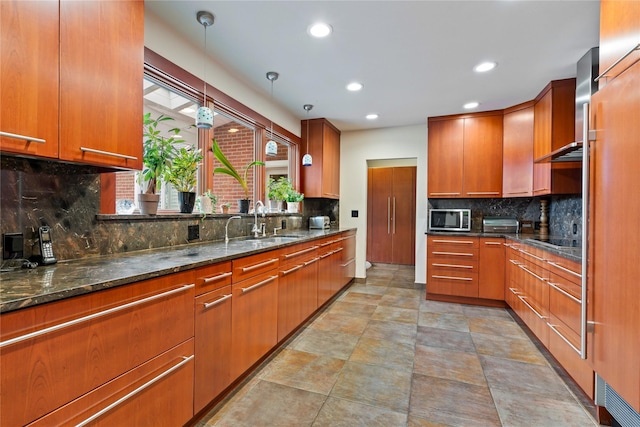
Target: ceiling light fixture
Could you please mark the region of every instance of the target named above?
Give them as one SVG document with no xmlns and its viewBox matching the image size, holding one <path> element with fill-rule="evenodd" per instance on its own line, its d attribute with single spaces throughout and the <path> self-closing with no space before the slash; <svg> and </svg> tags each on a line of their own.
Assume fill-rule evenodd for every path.
<svg viewBox="0 0 640 427">
<path fill-rule="evenodd" d="M 489 71 L 493 69 L 497 66 L 497 62 L 484 62 L 482 63 L 481 63 L 475 67 L 474 66 L 474 71 L 479 72 L 485 72 Z"/>
<path fill-rule="evenodd" d="M 204 26 L 204 80 L 203 78 L 204 86 L 204 94 L 202 106 L 198 108 L 196 119 L 196 127 L 198 128 L 209 129 L 213 127 L 213 114 L 211 109 L 206 106 L 207 102 L 206 94 L 207 82 L 206 76 L 207 66 L 207 49 L 206 44 L 207 40 L 206 33 L 207 27 L 214 25 L 214 16 L 212 13 L 205 11 L 199 11 L 197 14 L 197 21 Z"/>
<path fill-rule="evenodd" d="M 332 33 L 332 28 L 330 25 L 323 23 L 318 23 L 311 25 L 308 30 L 309 34 L 313 36 L 318 38 L 322 38 L 327 36 Z"/>
<path fill-rule="evenodd" d="M 312 157 L 309 153 L 308 149 L 309 143 L 309 129 L 310 125 L 309 120 L 309 112 L 313 107 L 313 105 L 309 104 L 305 104 L 303 107 L 306 112 L 307 112 L 306 135 L 306 154 L 303 156 L 302 161 L 302 165 L 305 166 L 311 166 L 312 164 Z"/>
<path fill-rule="evenodd" d="M 273 120 L 271 120 L 271 125 L 270 138 L 265 147 L 265 154 L 269 157 L 273 157 L 277 155 L 277 143 L 273 139 Z M 279 73 L 274 71 L 266 72 L 266 77 L 271 83 L 271 103 L 273 108 L 273 82 L 278 79 Z"/>
<path fill-rule="evenodd" d="M 366 115 L 366 119 L 370 120 L 374 120 L 378 118 L 379 117 L 378 114 L 372 113 L 374 114 L 370 114 Z"/>
<path fill-rule="evenodd" d="M 351 83 L 350 83 L 346 86 L 347 90 L 352 91 L 358 91 L 362 89 L 364 85 L 358 82 L 353 82 Z"/>
<path fill-rule="evenodd" d="M 463 105 L 463 108 L 468 109 L 473 109 L 478 107 L 479 106 L 479 102 L 478 102 L 472 101 L 474 102 L 469 102 Z"/>
</svg>

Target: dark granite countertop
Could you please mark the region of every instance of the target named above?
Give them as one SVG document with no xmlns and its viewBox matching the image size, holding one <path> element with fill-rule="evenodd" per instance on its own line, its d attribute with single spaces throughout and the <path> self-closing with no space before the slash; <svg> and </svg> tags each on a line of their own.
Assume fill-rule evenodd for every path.
<svg viewBox="0 0 640 427">
<path fill-rule="evenodd" d="M 443 232 L 437 231 L 429 232 L 429 231 L 424 234 L 430 235 L 453 236 L 486 237 L 498 237 L 508 239 L 515 242 L 528 245 L 542 249 L 554 254 L 561 256 L 573 261 L 581 262 L 582 258 L 582 251 L 580 247 L 566 246 L 559 246 L 533 239 L 538 236 L 531 234 L 520 234 L 498 233 L 468 232 Z M 553 240 L 555 236 L 549 236 L 549 240 Z"/>
<path fill-rule="evenodd" d="M 192 244 L 90 258 L 59 262 L 53 265 L 0 273 L 0 313 L 7 312 L 139 281 L 262 252 L 348 231 L 355 228 L 287 231 L 281 235 L 297 237 L 283 241 L 275 241 L 271 239 L 257 239 L 243 238 L 230 240 L 228 244 L 220 241 Z"/>
</svg>

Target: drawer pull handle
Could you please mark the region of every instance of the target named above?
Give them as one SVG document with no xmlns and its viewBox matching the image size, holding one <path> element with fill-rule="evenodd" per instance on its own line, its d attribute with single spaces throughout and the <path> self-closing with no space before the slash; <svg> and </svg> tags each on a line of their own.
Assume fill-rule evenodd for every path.
<svg viewBox="0 0 640 427">
<path fill-rule="evenodd" d="M 194 359 L 194 355 L 188 356 L 190 357 L 182 356 L 183 360 L 139 387 L 117 400 L 83 421 L 76 425 L 76 427 L 82 427 L 90 423 L 124 402 L 160 380 L 169 375 Z"/>
<path fill-rule="evenodd" d="M 549 261 L 547 261 L 547 263 L 562 270 L 571 274 L 579 278 L 582 278 L 582 274 L 577 273 L 555 262 Z"/>
<path fill-rule="evenodd" d="M 303 250 L 288 254 L 284 255 L 285 260 L 286 259 L 301 255 L 302 254 L 304 254 L 314 250 L 318 248 L 318 246 L 313 246 Z"/>
<path fill-rule="evenodd" d="M 123 154 L 110 152 L 84 147 L 80 147 L 80 150 L 84 152 L 88 152 L 96 154 L 106 155 L 107 156 L 126 159 L 133 160 L 138 160 L 138 158 L 134 156 L 125 155 Z"/>
<path fill-rule="evenodd" d="M 433 263 L 432 266 L 437 267 L 445 267 L 454 268 L 469 269 L 473 269 L 473 266 L 462 265 L 444 264 L 437 263 Z"/>
<path fill-rule="evenodd" d="M 346 263 L 345 264 L 341 264 L 341 267 L 345 267 L 353 263 L 354 261 L 355 263 L 355 259 L 356 258 L 352 259 Z"/>
<path fill-rule="evenodd" d="M 467 192 L 468 195 L 499 195 L 500 193 L 501 192 L 489 191 L 491 192 L 483 191 L 485 192 L 480 191 L 482 192 Z"/>
<path fill-rule="evenodd" d="M 546 259 L 539 257 L 533 254 L 522 249 L 519 249 L 520 252 L 532 257 L 540 261 L 546 262 Z"/>
<path fill-rule="evenodd" d="M 458 192 L 433 192 L 429 194 L 433 196 L 452 196 L 459 195 L 462 193 Z"/>
<path fill-rule="evenodd" d="M 277 274 L 276 276 L 272 276 L 247 288 L 241 288 L 243 294 L 244 293 L 245 293 L 269 283 L 278 278 Z"/>
<path fill-rule="evenodd" d="M 332 252 L 333 254 L 338 253 L 344 250 L 344 248 L 339 248 L 337 249 Z"/>
<path fill-rule="evenodd" d="M 527 304 L 526 297 L 527 296 L 524 296 L 518 295 L 518 298 L 532 311 L 536 314 L 536 316 L 543 320 L 547 318 L 547 317 L 542 315 L 528 303 Z"/>
<path fill-rule="evenodd" d="M 509 259 L 509 262 L 517 266 L 521 266 L 522 264 L 518 261 L 513 259 Z"/>
<path fill-rule="evenodd" d="M 46 143 L 46 140 L 44 139 L 37 138 L 24 135 L 17 134 L 6 132 L 0 132 L 0 136 L 28 141 L 29 142 L 34 142 L 44 144 Z"/>
<path fill-rule="evenodd" d="M 634 52 L 636 50 L 640 50 L 640 43 L 638 43 L 616 61 L 610 66 L 601 74 L 594 79 L 595 83 L 596 82 L 603 77 L 610 71 L 626 58 L 628 56 Z"/>
<path fill-rule="evenodd" d="M 158 299 L 177 293 L 185 291 L 189 289 L 194 288 L 195 284 L 189 284 L 181 287 L 145 298 L 128 303 L 95 313 L 66 322 L 33 332 L 0 342 L 0 348 L 53 332 L 98 318 L 139 305 Z"/>
<path fill-rule="evenodd" d="M 580 350 L 576 347 L 558 330 L 555 325 L 553 325 L 547 322 L 547 325 L 567 344 L 576 352 L 580 355 L 582 354 Z"/>
<path fill-rule="evenodd" d="M 278 258 L 274 258 L 264 262 L 245 267 L 241 269 L 243 273 L 246 272 L 250 271 L 263 267 L 267 266 L 274 263 L 278 261 Z"/>
<path fill-rule="evenodd" d="M 307 266 L 316 262 L 320 259 L 320 257 L 316 257 L 311 260 L 304 263 L 305 266 Z"/>
<path fill-rule="evenodd" d="M 281 274 L 284 276 L 300 269 L 304 266 L 301 264 L 302 265 L 298 265 L 288 270 L 281 271 Z"/>
<path fill-rule="evenodd" d="M 543 282 L 547 283 L 548 281 L 548 279 L 543 278 L 525 267 L 524 265 L 518 265 L 520 268 L 529 274 L 533 276 L 537 279 Z"/>
<path fill-rule="evenodd" d="M 227 294 L 218 299 L 211 302 L 205 303 L 203 304 L 206 310 L 207 309 L 213 307 L 220 304 L 225 301 L 232 297 L 232 294 Z"/>
<path fill-rule="evenodd" d="M 447 252 L 435 251 L 431 253 L 435 255 L 442 255 L 461 256 L 467 256 L 472 257 L 475 255 L 470 253 L 465 253 Z"/>
<path fill-rule="evenodd" d="M 502 243 L 500 242 L 484 242 L 485 245 L 492 246 L 502 246 Z"/>
<path fill-rule="evenodd" d="M 581 304 L 581 300 L 575 297 L 563 289 L 561 288 L 556 284 L 549 281 L 547 281 L 548 284 L 555 289 L 566 296 L 574 301 L 579 304 Z"/>
<path fill-rule="evenodd" d="M 232 272 L 226 272 L 215 276 L 209 277 L 203 279 L 204 283 L 210 283 L 232 275 Z"/>
<path fill-rule="evenodd" d="M 509 288 L 509 289 L 513 294 L 517 296 L 522 295 L 522 293 L 521 293 L 514 288 Z"/>
<path fill-rule="evenodd" d="M 470 278 L 461 277 L 445 276 L 437 275 L 433 275 L 430 277 L 437 279 L 446 279 L 450 280 L 467 281 L 471 281 L 474 279 Z"/>
<path fill-rule="evenodd" d="M 475 242 L 471 241 L 453 240 L 446 240 L 438 239 L 434 239 L 433 242 L 436 243 L 443 243 L 462 244 L 472 244 Z"/>
<path fill-rule="evenodd" d="M 328 252 L 322 255 L 320 255 L 320 259 L 323 259 L 330 256 L 335 252 L 331 251 L 329 252 Z"/>
</svg>

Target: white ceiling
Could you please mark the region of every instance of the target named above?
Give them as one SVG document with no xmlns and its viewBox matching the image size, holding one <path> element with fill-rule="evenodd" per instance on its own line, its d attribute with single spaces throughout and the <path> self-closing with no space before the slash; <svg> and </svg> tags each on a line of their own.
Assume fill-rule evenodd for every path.
<svg viewBox="0 0 640 427">
<path fill-rule="evenodd" d="M 463 113 L 463 103 L 474 100 L 482 103 L 474 112 L 505 108 L 534 98 L 549 81 L 575 76 L 575 64 L 589 49 L 599 44 L 599 1 L 527 1 L 521 0 L 475 1 L 170 1 L 146 0 L 145 6 L 199 47 L 203 47 L 204 29 L 196 20 L 197 10 L 208 10 L 216 16 L 215 24 L 207 30 L 208 54 L 244 82 L 269 97 L 271 84 L 265 77 L 267 71 L 278 71 L 281 77 L 274 83 L 273 96 L 275 101 L 301 119 L 307 118 L 302 104 L 315 104 L 310 117 L 326 117 L 342 131 L 421 124 L 430 116 Z M 335 31 L 326 39 L 314 39 L 307 34 L 307 26 L 319 20 L 329 23 Z M 474 72 L 472 67 L 485 60 L 497 61 L 498 67 L 491 72 L 480 74 Z M 357 93 L 345 91 L 346 84 L 354 80 L 362 82 L 365 88 Z M 379 119 L 370 122 L 364 118 L 367 113 L 379 113 Z"/>
</svg>

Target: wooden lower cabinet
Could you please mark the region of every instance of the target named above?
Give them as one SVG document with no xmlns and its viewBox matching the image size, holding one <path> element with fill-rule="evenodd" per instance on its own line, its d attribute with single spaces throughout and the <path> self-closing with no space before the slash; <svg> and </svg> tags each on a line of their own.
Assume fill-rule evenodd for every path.
<svg viewBox="0 0 640 427">
<path fill-rule="evenodd" d="M 335 275 L 333 271 L 334 267 L 334 259 L 333 255 L 338 245 L 335 238 L 327 238 L 319 242 L 318 257 L 318 270 L 317 283 L 318 289 L 317 293 L 318 301 L 318 306 L 321 306 L 331 299 L 334 294 L 334 289 L 336 287 L 331 285 Z"/>
<path fill-rule="evenodd" d="M 479 245 L 479 264 L 480 266 L 478 275 L 479 281 L 478 297 L 484 299 L 501 300 L 505 299 L 504 287 L 505 279 L 505 257 L 504 238 L 480 238 Z"/>
<path fill-rule="evenodd" d="M 479 241 L 477 237 L 427 236 L 427 297 L 433 294 L 474 298 L 478 298 L 478 279 Z"/>
<path fill-rule="evenodd" d="M 356 232 L 347 232 L 342 239 L 342 244 L 344 249 L 342 253 L 341 274 L 340 280 L 341 278 L 342 287 L 346 286 L 350 282 L 355 278 L 356 244 Z"/>
</svg>

